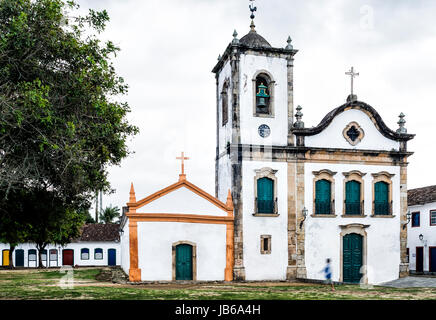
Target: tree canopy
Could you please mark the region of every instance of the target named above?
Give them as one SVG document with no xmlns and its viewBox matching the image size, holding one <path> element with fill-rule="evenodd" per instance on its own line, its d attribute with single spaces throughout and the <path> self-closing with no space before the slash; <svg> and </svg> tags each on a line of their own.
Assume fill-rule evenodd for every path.
<svg viewBox="0 0 436 320">
<path fill-rule="evenodd" d="M 28 201 L 34 200 L 34 208 L 39 207 L 37 195 L 51 197 L 53 206 L 41 209 L 47 216 L 57 211 L 56 219 L 61 220 L 73 212 L 77 212 L 90 204 L 96 190 L 110 191 L 110 185 L 107 178 L 109 165 L 118 165 L 129 153 L 126 140 L 138 132 L 136 127 L 128 123 L 126 116 L 130 110 L 129 104 L 120 100 L 127 92 L 128 87 L 121 76 L 117 76 L 111 60 L 119 50 L 110 40 L 102 44 L 97 35 L 104 30 L 109 18 L 107 12 L 90 10 L 86 16 L 77 15 L 78 5 L 73 1 L 51 0 L 0 0 L 0 209 L 0 230 L 19 225 L 25 226 L 36 222 L 22 221 L 17 223 L 22 206 L 16 198 L 19 194 L 25 194 Z M 33 209 L 30 203 L 26 208 Z"/>
</svg>

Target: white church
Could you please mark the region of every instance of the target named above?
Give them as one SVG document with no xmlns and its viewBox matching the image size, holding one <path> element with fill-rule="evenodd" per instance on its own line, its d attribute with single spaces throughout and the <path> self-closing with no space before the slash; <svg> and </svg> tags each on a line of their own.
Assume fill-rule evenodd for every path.
<svg viewBox="0 0 436 320">
<path fill-rule="evenodd" d="M 293 65 L 298 51 L 294 49 L 289 37 L 287 47 L 275 48 L 258 33 L 252 20 L 249 33 L 239 39 L 236 33 L 213 69 L 216 79 L 217 134 L 215 171 L 216 195 L 212 196 L 190 182 L 183 168 L 183 161 L 187 159 L 182 153 L 182 171 L 175 183 L 151 195 L 138 200 L 132 183 L 129 200 L 121 225 L 121 266 L 132 281 L 155 281 L 192 280 L 201 281 L 323 279 L 321 271 L 327 258 L 332 260 L 333 281 L 377 284 L 408 275 L 407 240 L 407 164 L 412 152 L 407 151 L 407 142 L 415 137 L 404 128 L 404 114 L 400 115 L 399 128 L 394 131 L 387 127 L 375 108 L 357 99 L 352 90 L 344 104 L 333 109 L 314 127 L 305 127 L 300 106 L 294 108 L 293 89 Z M 353 68 L 347 73 L 352 79 L 358 75 Z"/>
</svg>

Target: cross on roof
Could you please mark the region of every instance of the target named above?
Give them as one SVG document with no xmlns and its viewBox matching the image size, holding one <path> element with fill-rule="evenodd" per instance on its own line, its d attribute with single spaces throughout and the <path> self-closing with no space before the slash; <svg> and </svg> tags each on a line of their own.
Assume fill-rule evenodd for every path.
<svg viewBox="0 0 436 320">
<path fill-rule="evenodd" d="M 176 157 L 177 160 L 181 160 L 181 171 L 182 171 L 181 175 L 184 175 L 184 160 L 189 160 L 189 157 L 185 157 L 184 154 L 184 152 L 181 152 L 181 157 Z"/>
<path fill-rule="evenodd" d="M 354 67 L 351 67 L 351 70 L 345 73 L 345 74 L 350 76 L 351 78 L 351 97 L 353 97 L 354 81 L 354 77 L 360 76 L 359 75 L 359 73 L 355 73 L 354 71 Z"/>
</svg>

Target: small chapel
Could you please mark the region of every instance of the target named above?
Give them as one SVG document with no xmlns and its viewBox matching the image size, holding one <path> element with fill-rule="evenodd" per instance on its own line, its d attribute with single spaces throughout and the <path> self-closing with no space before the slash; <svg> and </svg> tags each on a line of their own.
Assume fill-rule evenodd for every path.
<svg viewBox="0 0 436 320">
<path fill-rule="evenodd" d="M 293 69 L 297 52 L 289 36 L 286 47 L 274 47 L 259 34 L 254 23 L 255 6 L 251 5 L 251 23 L 249 32 L 239 39 L 236 31 L 212 71 L 216 79 L 216 132 L 215 195 L 211 195 L 189 182 L 183 168 L 183 161 L 188 159 L 182 153 L 182 171 L 177 182 L 153 194 L 138 200 L 132 183 L 128 203 L 121 225 L 121 264 L 131 281 L 165 281 L 186 280 L 203 281 L 323 279 L 322 269 L 327 259 L 331 260 L 334 282 L 379 284 L 408 275 L 407 242 L 407 160 L 413 153 L 407 150 L 407 142 L 415 136 L 406 132 L 404 115 L 400 113 L 399 128 L 394 131 L 388 127 L 374 107 L 358 99 L 353 90 L 353 79 L 359 74 L 352 68 L 346 73 L 351 79 L 351 92 L 342 105 L 334 107 L 315 127 L 306 127 L 302 119 L 302 108 L 294 105 L 294 88 Z"/>
</svg>

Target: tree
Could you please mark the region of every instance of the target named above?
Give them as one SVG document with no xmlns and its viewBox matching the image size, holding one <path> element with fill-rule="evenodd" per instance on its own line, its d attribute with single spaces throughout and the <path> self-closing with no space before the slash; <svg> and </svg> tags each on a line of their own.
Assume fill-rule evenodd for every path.
<svg viewBox="0 0 436 320">
<path fill-rule="evenodd" d="M 115 218 L 119 218 L 118 219 L 115 223 L 119 223 L 120 213 L 120 209 L 117 207 L 113 207 L 110 205 L 111 206 L 107 207 L 100 213 L 99 218 L 101 222 L 105 224 L 112 223 Z"/>
<path fill-rule="evenodd" d="M 62 221 L 68 214 L 89 206 L 95 190 L 111 191 L 107 177 L 107 168 L 111 165 L 118 165 L 129 153 L 126 142 L 128 137 L 136 135 L 139 129 L 127 122 L 126 116 L 130 109 L 127 103 L 119 101 L 121 96 L 127 93 L 127 86 L 122 78 L 117 75 L 110 59 L 120 50 L 111 42 L 101 43 L 96 34 L 104 30 L 109 18 L 106 11 L 97 12 L 92 10 L 85 16 L 77 16 L 78 5 L 74 1 L 52 0 L 0 0 L 0 208 L 9 208 L 9 215 L 0 212 L 0 224 L 5 228 L 16 228 L 20 210 L 19 202 L 12 202 L 13 195 L 22 192 L 35 201 L 34 208 L 38 208 L 38 198 L 29 196 L 33 191 L 36 195 L 47 190 L 60 208 L 52 218 Z M 7 235 L 7 242 L 16 241 Z M 42 220 L 53 214 L 43 210 L 47 216 Z"/>
</svg>

